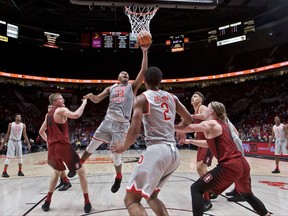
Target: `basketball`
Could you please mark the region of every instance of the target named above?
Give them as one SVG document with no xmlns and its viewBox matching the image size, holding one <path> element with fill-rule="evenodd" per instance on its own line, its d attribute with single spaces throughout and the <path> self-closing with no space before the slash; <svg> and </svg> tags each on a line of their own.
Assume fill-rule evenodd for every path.
<svg viewBox="0 0 288 216">
<path fill-rule="evenodd" d="M 144 46 L 152 43 L 152 36 L 150 32 L 146 31 L 143 31 L 139 32 L 137 36 L 138 42 L 140 45 Z"/>
</svg>

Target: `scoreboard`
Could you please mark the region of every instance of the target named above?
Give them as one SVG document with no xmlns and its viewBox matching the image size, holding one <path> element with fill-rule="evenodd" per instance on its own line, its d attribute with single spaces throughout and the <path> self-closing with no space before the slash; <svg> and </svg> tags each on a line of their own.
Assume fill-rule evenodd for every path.
<svg viewBox="0 0 288 216">
<path fill-rule="evenodd" d="M 129 32 L 93 32 L 92 35 L 92 47 L 95 48 L 102 48 L 113 49 L 111 48 L 120 49 L 125 49 L 130 47 L 130 36 Z M 90 39 L 91 38 L 87 39 L 87 34 L 83 34 L 81 35 L 82 41 L 82 46 L 84 47 L 88 47 L 89 45 L 88 39 L 89 41 Z"/>
<path fill-rule="evenodd" d="M 4 21 L 0 20 L 0 41 L 4 42 L 8 42 L 8 38 L 13 38 L 17 39 L 18 37 L 18 35 L 19 27 L 15 25 L 9 24 L 11 23 L 7 23 Z"/>
<path fill-rule="evenodd" d="M 255 32 L 255 27 L 254 20 L 248 20 L 250 21 L 232 23 L 227 25 L 222 26 L 217 29 L 208 32 L 208 42 L 211 43 L 216 42 L 217 46 L 221 46 L 237 42 L 244 41 L 247 39 L 247 34 L 252 33 L 250 32 Z"/>
<path fill-rule="evenodd" d="M 174 36 L 170 36 L 171 44 L 171 52 L 179 52 L 184 51 L 184 35 L 172 35 Z"/>
</svg>

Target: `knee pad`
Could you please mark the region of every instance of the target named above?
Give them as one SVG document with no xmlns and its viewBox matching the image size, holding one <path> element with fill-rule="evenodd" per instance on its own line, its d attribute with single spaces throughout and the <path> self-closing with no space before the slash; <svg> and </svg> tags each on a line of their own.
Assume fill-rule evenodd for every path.
<svg viewBox="0 0 288 216">
<path fill-rule="evenodd" d="M 122 163 L 122 158 L 121 154 L 116 153 L 114 152 L 112 156 L 113 160 L 115 166 L 120 166 Z"/>
<path fill-rule="evenodd" d="M 7 165 L 9 164 L 10 159 L 8 158 L 6 158 L 4 164 Z"/>
<path fill-rule="evenodd" d="M 88 153 L 92 153 L 104 142 L 97 140 L 96 140 L 92 138 L 92 139 L 89 144 L 86 148 L 86 150 Z"/>
</svg>

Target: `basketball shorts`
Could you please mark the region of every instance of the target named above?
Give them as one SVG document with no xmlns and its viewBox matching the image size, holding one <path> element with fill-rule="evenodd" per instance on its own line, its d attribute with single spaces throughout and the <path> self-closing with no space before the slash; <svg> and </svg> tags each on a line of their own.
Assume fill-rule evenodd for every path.
<svg viewBox="0 0 288 216">
<path fill-rule="evenodd" d="M 287 141 L 288 140 L 276 140 L 275 143 L 275 155 L 288 155 L 288 150 L 286 149 Z"/>
<path fill-rule="evenodd" d="M 9 140 L 8 142 L 7 149 L 6 157 L 9 158 L 19 157 L 21 158 L 23 154 L 22 153 L 22 143 L 21 139 L 20 141 L 13 140 Z"/>
<path fill-rule="evenodd" d="M 251 186 L 250 167 L 246 159 L 242 156 L 230 160 L 224 163 L 220 163 L 213 169 L 209 171 L 201 177 L 196 181 L 200 186 L 202 191 L 212 191 L 217 194 L 221 194 L 224 191 L 234 183 L 238 193 L 243 193 L 247 194 L 252 193 Z"/>
<path fill-rule="evenodd" d="M 178 148 L 173 148 L 169 145 L 161 143 L 163 144 L 155 144 L 147 147 L 146 151 L 141 155 L 139 160 L 132 173 L 128 182 L 126 190 L 129 192 L 137 192 L 141 193 L 143 197 L 148 198 L 151 196 L 154 191 L 159 191 L 168 180 L 172 173 L 178 168 L 180 161 Z"/>
<path fill-rule="evenodd" d="M 123 122 L 118 122 L 106 117 L 97 129 L 93 136 L 94 139 L 104 141 L 102 142 L 109 143 L 111 145 L 115 143 L 123 143 L 125 139 L 130 124 L 129 122 L 121 123 Z"/>
<path fill-rule="evenodd" d="M 59 171 L 63 171 L 66 170 L 66 165 L 69 170 L 69 171 L 74 172 L 79 169 L 81 168 L 80 158 L 76 151 L 73 148 L 71 144 L 52 144 L 54 145 L 49 145 L 48 152 L 48 164 L 54 169 Z"/>
</svg>

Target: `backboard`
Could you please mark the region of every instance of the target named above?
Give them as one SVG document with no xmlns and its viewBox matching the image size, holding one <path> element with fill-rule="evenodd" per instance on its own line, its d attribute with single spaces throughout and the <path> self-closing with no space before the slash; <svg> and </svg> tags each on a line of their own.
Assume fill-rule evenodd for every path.
<svg viewBox="0 0 288 216">
<path fill-rule="evenodd" d="M 141 0 L 143 1 L 138 0 L 131 2 L 133 1 L 125 0 L 93 0 L 70 0 L 71 4 L 94 6 L 92 5 L 99 6 L 110 6 L 121 7 L 135 5 L 137 6 L 150 7 L 156 6 L 160 8 L 165 8 L 186 9 L 192 9 L 199 10 L 203 9 L 207 10 L 216 8 L 218 4 L 218 0 Z"/>
</svg>

